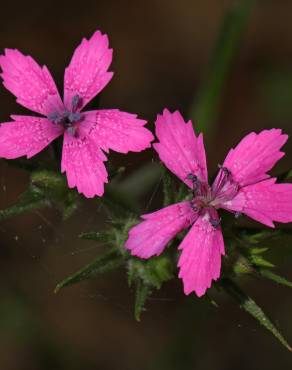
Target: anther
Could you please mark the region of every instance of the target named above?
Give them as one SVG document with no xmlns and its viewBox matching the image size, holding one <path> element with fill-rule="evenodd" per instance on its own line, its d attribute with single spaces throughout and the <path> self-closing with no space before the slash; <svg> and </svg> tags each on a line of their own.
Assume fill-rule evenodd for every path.
<svg viewBox="0 0 292 370">
<path fill-rule="evenodd" d="M 81 117 L 81 114 L 79 112 L 75 113 L 70 112 L 68 116 L 69 121 L 72 123 L 80 121 Z"/>
<path fill-rule="evenodd" d="M 211 217 L 210 222 L 210 224 L 216 229 L 218 229 L 220 225 L 221 221 L 221 219 L 212 219 Z"/>
<path fill-rule="evenodd" d="M 47 117 L 51 122 L 58 123 L 60 119 L 60 117 L 59 113 L 55 112 L 52 113 L 47 116 Z"/>
<path fill-rule="evenodd" d="M 186 178 L 186 179 L 190 180 L 194 183 L 195 181 L 196 183 L 198 179 L 197 176 L 191 173 L 189 173 Z"/>
<path fill-rule="evenodd" d="M 197 176 L 191 173 L 189 173 L 186 178 L 187 179 L 191 181 L 192 183 L 193 188 L 192 189 L 193 195 L 195 198 L 195 196 L 198 191 L 200 186 L 200 182 Z"/>
<path fill-rule="evenodd" d="M 230 176 L 231 175 L 231 171 L 226 167 L 222 166 L 223 165 L 218 164 L 218 168 L 222 170 L 226 176 Z"/>
<path fill-rule="evenodd" d="M 77 94 L 75 95 L 74 95 L 71 102 L 72 109 L 73 113 L 76 109 L 80 108 L 81 102 L 82 101 L 81 97 Z"/>
</svg>

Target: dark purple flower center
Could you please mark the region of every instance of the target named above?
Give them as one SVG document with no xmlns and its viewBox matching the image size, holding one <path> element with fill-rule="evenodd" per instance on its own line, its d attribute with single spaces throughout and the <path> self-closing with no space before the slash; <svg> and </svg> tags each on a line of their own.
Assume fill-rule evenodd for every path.
<svg viewBox="0 0 292 370">
<path fill-rule="evenodd" d="M 82 100 L 80 96 L 79 95 L 75 95 L 72 99 L 71 104 L 71 108 L 70 110 L 64 109 L 63 111 L 59 112 L 56 111 L 48 115 L 47 118 L 52 122 L 56 124 L 62 125 L 64 129 L 71 133 L 73 135 L 77 134 L 76 133 L 76 124 L 82 120 L 82 115 L 79 110 L 81 105 Z"/>
<path fill-rule="evenodd" d="M 193 174 L 189 174 L 186 178 L 192 181 L 192 188 L 193 197 L 191 201 L 191 206 L 194 211 L 199 214 L 203 212 L 208 211 L 210 216 L 210 223 L 214 228 L 218 228 L 220 224 L 220 220 L 211 217 L 214 213 L 214 209 L 219 209 L 223 203 L 233 199 L 238 192 L 239 188 L 238 182 L 234 181 L 232 174 L 229 169 L 223 166 L 219 166 L 219 173 L 211 188 L 208 183 L 201 181 L 197 176 Z M 234 216 L 239 217 L 240 213 Z"/>
</svg>

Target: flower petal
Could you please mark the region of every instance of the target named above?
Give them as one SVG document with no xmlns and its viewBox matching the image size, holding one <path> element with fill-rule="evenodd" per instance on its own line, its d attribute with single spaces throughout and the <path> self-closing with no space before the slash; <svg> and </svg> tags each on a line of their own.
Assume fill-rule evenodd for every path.
<svg viewBox="0 0 292 370">
<path fill-rule="evenodd" d="M 243 186 L 257 182 L 270 177 L 267 173 L 284 154 L 280 149 L 288 139 L 288 135 L 283 135 L 281 129 L 273 129 L 269 130 L 265 130 L 257 134 L 253 132 L 246 136 L 235 148 L 230 150 L 224 162 L 223 166 L 228 168 L 231 172 L 234 180 L 238 182 L 242 186 Z"/>
<path fill-rule="evenodd" d="M 0 65 L 2 69 L 2 77 L 4 86 L 17 97 L 17 102 L 27 108 L 35 112 L 37 112 L 47 116 L 54 111 L 62 109 L 63 105 L 54 81 L 49 71 L 46 66 L 40 67 L 30 56 L 26 56 L 17 50 L 9 49 L 5 49 L 5 55 L 0 56 Z"/>
<path fill-rule="evenodd" d="M 102 35 L 100 31 L 96 31 L 90 39 L 88 40 L 84 38 L 81 43 L 76 49 L 69 65 L 65 70 L 64 83 L 64 100 L 65 106 L 69 109 L 71 106 L 72 98 L 77 95 L 82 98 L 80 109 L 83 107 L 101 91 L 105 87 L 112 77 L 113 73 L 107 71 L 112 60 L 112 49 L 109 49 L 108 44 L 109 44 L 107 35 Z"/>
<path fill-rule="evenodd" d="M 226 203 L 222 204 L 222 208 L 243 213 L 252 218 L 270 227 L 274 227 L 273 221 L 285 223 L 292 222 L 292 184 L 276 184 L 276 178 L 271 178 L 255 184 L 244 187 L 240 190 L 236 197 Z"/>
<path fill-rule="evenodd" d="M 184 288 L 184 293 L 187 295 L 194 291 L 199 297 L 205 294 L 207 288 L 210 288 L 212 280 L 216 280 L 220 277 L 221 261 L 221 255 L 224 255 L 224 243 L 222 233 L 220 228 L 214 228 L 210 222 L 210 216 L 207 212 L 204 216 L 200 216 L 183 240 L 179 247 L 182 251 L 178 264 L 180 269 L 179 276 L 183 280 Z M 214 214 L 217 220 L 219 220 L 216 210 Z"/>
<path fill-rule="evenodd" d="M 107 151 L 111 149 L 121 153 L 127 153 L 130 151 L 139 152 L 151 146 L 151 142 L 154 138 L 150 131 L 142 126 L 146 125 L 146 121 L 138 119 L 136 115 L 123 112 L 116 109 L 114 110 L 101 110 L 86 112 L 84 114 L 84 120 L 81 122 L 83 129 L 87 131 L 87 135 L 100 146 L 103 150 Z"/>
<path fill-rule="evenodd" d="M 185 122 L 178 111 L 171 113 L 165 108 L 162 115 L 158 115 L 156 122 L 156 135 L 160 142 L 153 144 L 153 146 L 159 155 L 160 159 L 166 166 L 173 173 L 190 187 L 192 188 L 192 181 L 186 177 L 190 174 L 196 175 L 201 181 L 207 182 L 207 171 L 205 151 L 204 147 L 202 133 L 196 138 L 191 121 Z"/>
<path fill-rule="evenodd" d="M 146 259 L 152 256 L 161 254 L 164 249 L 171 239 L 172 239 L 181 231 L 189 226 L 197 217 L 190 206 L 190 202 L 187 201 L 179 203 L 164 208 L 152 213 L 141 216 L 145 220 L 132 228 L 129 233 L 129 237 L 125 245 L 126 248 L 131 251 L 131 254 Z"/>
<path fill-rule="evenodd" d="M 51 123 L 48 119 L 40 117 L 22 116 L 15 116 L 11 116 L 14 121 L 0 124 L 0 157 L 8 159 L 13 159 L 26 155 L 28 159 L 41 151 L 62 133 L 62 128 Z"/>
<path fill-rule="evenodd" d="M 83 193 L 88 198 L 94 197 L 95 195 L 102 196 L 104 192 L 104 183 L 107 183 L 107 172 L 103 162 L 107 160 L 102 151 L 86 136 L 81 135 L 78 137 L 74 137 L 71 133 L 65 132 L 64 137 L 62 157 L 62 172 L 66 172 L 69 187 L 72 188 L 76 186 L 79 193 Z"/>
</svg>

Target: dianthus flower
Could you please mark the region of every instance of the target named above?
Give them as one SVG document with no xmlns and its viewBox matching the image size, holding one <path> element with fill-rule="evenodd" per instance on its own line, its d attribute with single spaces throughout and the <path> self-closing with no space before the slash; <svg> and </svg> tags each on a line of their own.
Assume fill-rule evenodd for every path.
<svg viewBox="0 0 292 370">
<path fill-rule="evenodd" d="M 147 259 L 152 256 L 161 254 L 168 243 L 181 231 L 191 226 L 190 230 L 186 235 L 179 246 L 181 253 L 178 263 L 179 270 L 179 276 L 183 281 L 185 295 L 194 291 L 198 296 L 202 296 L 211 285 L 212 280 L 216 280 L 220 277 L 221 261 L 221 255 L 224 255 L 224 244 L 219 217 L 217 211 L 221 208 L 231 212 L 237 216 L 242 213 L 261 223 L 274 228 L 274 221 L 285 223 L 292 221 L 292 184 L 276 184 L 276 178 L 271 178 L 267 173 L 284 154 L 280 149 L 289 137 L 282 134 L 280 129 L 265 130 L 257 134 L 253 132 L 246 136 L 235 148 L 230 150 L 211 187 L 208 183 L 208 179 L 205 152 L 202 133 L 196 138 L 191 121 L 185 123 L 179 112 L 171 113 L 165 109 L 162 115 L 158 115 L 156 123 L 156 135 L 159 141 L 153 145 L 163 163 L 172 172 L 192 190 L 192 199 L 168 206 L 156 212 L 141 216 L 145 220 L 132 228 L 129 233 L 129 237 L 125 245 L 132 255 Z"/>
<path fill-rule="evenodd" d="M 136 115 L 123 112 L 116 109 L 108 110 L 81 111 L 85 105 L 92 99 L 105 87 L 112 77 L 113 73 L 107 71 L 112 60 L 112 51 L 108 45 L 108 37 L 97 30 L 89 40 L 84 39 L 75 51 L 69 65 L 65 70 L 64 83 L 64 97 L 63 102 L 59 94 L 55 83 L 47 67 L 38 65 L 30 56 L 26 56 L 17 50 L 5 49 L 5 55 L 0 57 L 1 74 L 4 86 L 17 97 L 17 102 L 23 106 L 46 117 L 21 116 L 17 115 L 11 116 L 12 122 L 2 123 L 0 129 L 0 157 L 11 159 L 23 156 L 32 157 L 42 150 L 60 135 L 64 135 L 61 168 L 62 172 L 66 172 L 69 187 L 77 187 L 78 191 L 87 197 L 102 196 L 104 192 L 104 185 L 108 180 L 107 172 L 103 162 L 107 159 L 103 151 L 107 152 L 111 149 L 123 153 L 130 151 L 139 152 L 150 146 L 153 139 L 151 132 L 143 127 L 147 121 L 137 119 Z"/>
</svg>

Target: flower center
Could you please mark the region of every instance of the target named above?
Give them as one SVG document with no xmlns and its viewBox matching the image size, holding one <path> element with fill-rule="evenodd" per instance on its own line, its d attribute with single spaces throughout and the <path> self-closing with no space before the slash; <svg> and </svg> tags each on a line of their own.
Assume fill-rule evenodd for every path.
<svg viewBox="0 0 292 370">
<path fill-rule="evenodd" d="M 79 110 L 79 109 L 81 105 L 81 98 L 79 95 L 75 95 L 72 99 L 71 104 L 71 110 L 64 110 L 60 112 L 55 111 L 47 116 L 48 119 L 52 122 L 63 126 L 64 130 L 66 130 L 74 136 L 75 134 L 76 136 L 76 124 L 82 120 L 82 116 Z"/>
<path fill-rule="evenodd" d="M 192 189 L 193 197 L 191 201 L 191 207 L 196 213 L 200 214 L 204 212 L 208 211 L 210 216 L 209 220 L 211 224 L 214 228 L 218 228 L 221 221 L 211 216 L 215 214 L 214 210 L 220 208 L 221 204 L 229 200 L 233 199 L 239 190 L 239 186 L 237 182 L 235 182 L 229 169 L 223 166 L 219 166 L 219 172 L 211 188 L 208 183 L 200 181 L 197 176 L 193 174 L 189 174 L 186 178 L 192 181 Z"/>
<path fill-rule="evenodd" d="M 239 184 L 234 180 L 231 172 L 228 168 L 218 165 L 219 169 L 219 172 L 212 186 L 213 205 L 219 209 L 221 204 L 230 200 L 235 197 L 239 190 Z"/>
</svg>

